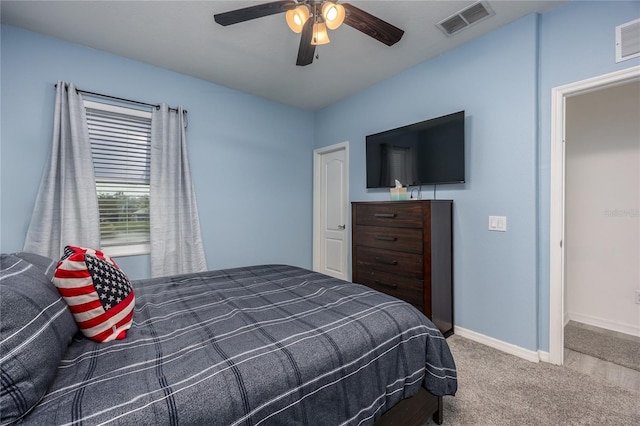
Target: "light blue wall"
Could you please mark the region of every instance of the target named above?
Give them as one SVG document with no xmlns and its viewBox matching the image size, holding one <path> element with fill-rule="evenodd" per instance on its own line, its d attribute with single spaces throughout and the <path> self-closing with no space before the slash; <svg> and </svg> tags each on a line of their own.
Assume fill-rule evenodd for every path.
<svg viewBox="0 0 640 426">
<path fill-rule="evenodd" d="M 542 15 L 530 15 L 446 54 L 418 66 L 316 113 L 315 148 L 348 140 L 350 144 L 350 197 L 352 201 L 389 199 L 388 190 L 366 190 L 365 185 L 365 135 L 464 109 L 467 121 L 467 183 L 463 185 L 439 186 L 436 198 L 454 200 L 454 237 L 455 325 L 528 349 L 548 351 L 549 328 L 549 198 L 550 92 L 553 87 L 639 64 L 637 60 L 614 64 L 614 27 L 640 17 L 640 2 L 579 2 L 563 5 Z M 504 233 L 487 232 L 488 215 L 508 216 L 508 231 Z M 432 186 L 423 191 L 423 198 L 432 198 Z"/>
<path fill-rule="evenodd" d="M 0 179 L 1 223 L 0 248 L 3 253 L 22 249 L 41 175 L 50 154 L 55 82 L 61 80 L 75 83 L 81 89 L 152 103 L 165 102 L 174 106 L 181 104 L 189 111 L 187 137 L 208 267 L 215 268 L 274 262 L 310 267 L 312 262 L 312 160 L 313 114 L 173 72 L 96 50 L 3 25 L 1 44 L 1 164 Z M 148 256 L 118 257 L 119 263 L 133 279 L 150 276 Z"/>
<path fill-rule="evenodd" d="M 319 112 L 316 118 L 316 148 L 346 140 L 350 142 L 350 196 L 353 201 L 390 199 L 388 190 L 365 190 L 365 135 L 465 109 L 466 129 L 466 184 L 442 185 L 437 188 L 437 199 L 454 199 L 454 312 L 456 325 L 528 348 L 537 347 L 535 234 L 536 211 L 535 172 L 537 95 L 536 91 L 537 47 L 537 15 L 531 15 L 449 53 L 427 62 Z M 487 232 L 489 214 L 508 216 L 508 233 Z M 432 186 L 423 189 L 423 198 L 433 198 Z"/>
</svg>

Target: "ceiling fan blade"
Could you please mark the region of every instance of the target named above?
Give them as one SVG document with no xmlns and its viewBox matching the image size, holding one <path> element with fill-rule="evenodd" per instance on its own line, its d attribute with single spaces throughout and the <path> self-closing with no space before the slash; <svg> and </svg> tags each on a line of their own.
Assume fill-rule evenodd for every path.
<svg viewBox="0 0 640 426">
<path fill-rule="evenodd" d="M 297 59 L 296 65 L 301 66 L 305 66 L 311 64 L 313 60 L 315 52 L 315 45 L 311 44 L 313 32 L 313 19 L 308 19 L 303 28 L 301 33 L 301 37 Z"/>
<path fill-rule="evenodd" d="M 356 7 L 347 3 L 341 3 L 344 7 L 347 13 L 345 18 L 344 23 L 381 42 L 389 46 L 395 44 L 402 38 L 404 31 L 399 28 Z"/>
<path fill-rule="evenodd" d="M 276 1 L 225 12 L 214 15 L 214 20 L 219 24 L 225 26 L 231 25 L 254 19 L 285 12 L 296 7 L 297 3 L 292 0 L 284 0 L 282 1 Z"/>
</svg>

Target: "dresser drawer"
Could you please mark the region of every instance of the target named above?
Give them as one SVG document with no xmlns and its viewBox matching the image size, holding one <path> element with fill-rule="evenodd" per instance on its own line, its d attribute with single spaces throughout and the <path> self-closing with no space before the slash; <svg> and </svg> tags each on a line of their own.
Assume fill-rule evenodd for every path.
<svg viewBox="0 0 640 426">
<path fill-rule="evenodd" d="M 423 303 L 423 281 L 418 279 L 414 279 L 403 277 L 397 275 L 365 268 L 359 268 L 357 272 L 358 276 L 358 282 L 373 289 L 390 295 L 408 302 L 417 307 L 422 311 Z"/>
<path fill-rule="evenodd" d="M 356 250 L 357 268 L 361 267 L 396 274 L 407 277 L 423 279 L 423 255 L 360 246 L 356 246 Z"/>
<path fill-rule="evenodd" d="M 356 204 L 356 216 L 355 220 L 358 225 L 370 225 L 390 227 L 399 227 L 422 228 L 424 215 L 422 203 L 409 201 L 406 202 L 370 203 Z"/>
<path fill-rule="evenodd" d="M 361 226 L 357 228 L 356 235 L 358 245 L 422 254 L 423 252 L 423 230 L 416 228 L 401 228 L 370 226 Z"/>
</svg>

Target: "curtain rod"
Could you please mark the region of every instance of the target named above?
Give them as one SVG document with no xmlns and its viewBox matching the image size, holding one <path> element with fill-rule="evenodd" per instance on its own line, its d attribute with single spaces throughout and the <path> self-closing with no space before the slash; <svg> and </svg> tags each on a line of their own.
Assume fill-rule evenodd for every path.
<svg viewBox="0 0 640 426">
<path fill-rule="evenodd" d="M 82 93 L 93 96 L 99 97 L 116 100 L 124 102 L 136 104 L 151 107 L 155 107 L 156 109 L 160 109 L 160 104 L 152 104 L 144 102 L 118 97 L 88 91 L 76 88 L 77 93 Z M 173 110 L 177 112 L 179 110 L 176 108 L 169 107 L 169 110 Z M 182 110 L 185 113 L 189 112 L 185 109 Z M 53 85 L 57 88 L 57 83 Z"/>
</svg>

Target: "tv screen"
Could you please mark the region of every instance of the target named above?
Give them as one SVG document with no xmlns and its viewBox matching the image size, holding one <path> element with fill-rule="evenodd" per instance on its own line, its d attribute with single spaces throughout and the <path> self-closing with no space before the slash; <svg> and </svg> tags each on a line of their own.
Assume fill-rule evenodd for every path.
<svg viewBox="0 0 640 426">
<path fill-rule="evenodd" d="M 463 111 L 366 136 L 366 160 L 367 188 L 382 188 L 395 186 L 396 179 L 406 186 L 453 183 L 465 183 L 465 169 L 464 148 L 465 142 L 464 111 Z"/>
</svg>

